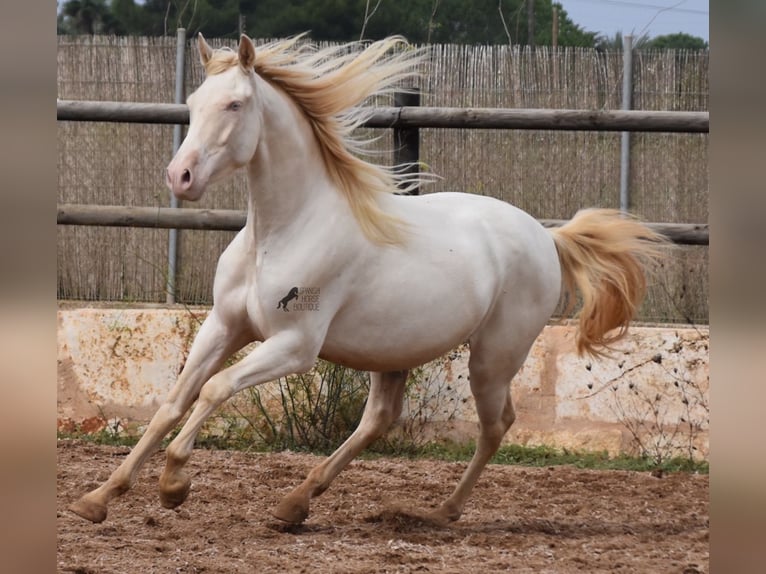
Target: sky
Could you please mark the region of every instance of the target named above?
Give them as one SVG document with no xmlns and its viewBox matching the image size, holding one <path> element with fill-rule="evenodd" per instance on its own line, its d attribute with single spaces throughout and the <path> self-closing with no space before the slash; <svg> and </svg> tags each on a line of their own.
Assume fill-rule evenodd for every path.
<svg viewBox="0 0 766 574">
<path fill-rule="evenodd" d="M 611 37 L 618 31 L 624 35 L 633 34 L 636 38 L 646 33 L 651 37 L 681 32 L 700 37 L 709 42 L 709 0 L 556 0 L 561 4 L 571 20 L 585 30 Z"/>
</svg>

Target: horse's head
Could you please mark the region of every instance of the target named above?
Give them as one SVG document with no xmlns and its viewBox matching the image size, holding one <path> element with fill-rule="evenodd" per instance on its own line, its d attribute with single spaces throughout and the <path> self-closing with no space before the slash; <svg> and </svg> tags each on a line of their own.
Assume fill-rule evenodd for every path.
<svg viewBox="0 0 766 574">
<path fill-rule="evenodd" d="M 225 50 L 212 50 L 200 33 L 198 39 L 199 54 L 206 73 L 206 78 L 199 88 L 187 98 L 190 114 L 190 125 L 186 138 L 167 168 L 166 175 L 166 184 L 179 199 L 198 200 L 204 192 L 208 184 L 225 176 L 248 163 L 254 155 L 260 135 L 261 101 L 256 97 L 255 62 L 255 48 L 248 36 L 242 35 L 237 51 Z"/>
</svg>

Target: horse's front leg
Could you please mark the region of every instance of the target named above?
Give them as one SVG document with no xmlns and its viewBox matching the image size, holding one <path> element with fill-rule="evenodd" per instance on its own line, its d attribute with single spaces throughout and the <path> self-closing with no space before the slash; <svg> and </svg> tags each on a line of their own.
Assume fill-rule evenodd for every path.
<svg viewBox="0 0 766 574">
<path fill-rule="evenodd" d="M 160 492 L 162 505 L 170 509 L 176 507 L 184 501 L 190 489 L 191 482 L 183 468 L 192 453 L 195 439 L 206 419 L 223 403 L 238 392 L 246 388 L 268 382 L 290 374 L 307 372 L 314 366 L 320 346 L 308 341 L 299 331 L 285 331 L 267 339 L 238 363 L 221 371 L 211 378 L 200 390 L 197 402 L 190 416 L 180 432 L 166 449 L 167 457 L 166 466 L 160 478 Z"/>
<path fill-rule="evenodd" d="M 249 342 L 249 337 L 241 332 L 232 330 L 218 315 L 214 308 L 204 322 L 193 343 L 187 360 L 176 382 L 163 403 L 153 417 L 141 438 L 125 459 L 103 484 L 96 489 L 84 495 L 68 507 L 75 513 L 93 522 L 101 522 L 106 518 L 108 505 L 111 500 L 129 490 L 138 472 L 150 455 L 154 453 L 167 433 L 178 423 L 196 398 L 202 386 L 231 354 Z"/>
<path fill-rule="evenodd" d="M 288 523 L 301 523 L 308 517 L 311 498 L 320 495 L 327 489 L 334 478 L 367 446 L 386 432 L 392 423 L 396 421 L 401 413 L 406 380 L 409 372 L 405 370 L 382 373 L 371 373 L 370 391 L 362 418 L 356 430 L 333 454 L 311 471 L 303 483 L 282 499 L 273 512 L 275 517 Z"/>
</svg>

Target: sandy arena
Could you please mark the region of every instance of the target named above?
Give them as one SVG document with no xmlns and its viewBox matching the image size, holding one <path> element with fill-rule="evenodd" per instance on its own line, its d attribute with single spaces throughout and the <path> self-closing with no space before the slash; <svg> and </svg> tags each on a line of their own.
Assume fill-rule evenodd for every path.
<svg viewBox="0 0 766 574">
<path fill-rule="evenodd" d="M 406 573 L 415 572 L 487 574 L 491 572 L 542 573 L 596 572 L 693 574 L 709 571 L 709 476 L 672 473 L 659 478 L 648 473 L 582 470 L 571 467 L 537 468 L 491 465 L 486 468 L 459 522 L 440 527 L 417 518 L 418 511 L 434 507 L 450 494 L 466 464 L 404 459 L 356 460 L 343 472 L 324 495 L 312 501 L 312 514 L 302 527 L 289 527 L 272 518 L 269 511 L 283 495 L 299 483 L 320 457 L 293 453 L 273 454 L 196 450 L 187 467 L 194 482 L 188 501 L 173 511 L 159 505 L 157 482 L 165 460 L 160 452 L 150 459 L 132 491 L 112 502 L 106 522 L 94 525 L 66 510 L 69 503 L 104 480 L 128 452 L 128 448 L 100 446 L 62 439 L 58 443 L 57 501 L 58 571 L 83 574 L 170 573 Z"/>
</svg>

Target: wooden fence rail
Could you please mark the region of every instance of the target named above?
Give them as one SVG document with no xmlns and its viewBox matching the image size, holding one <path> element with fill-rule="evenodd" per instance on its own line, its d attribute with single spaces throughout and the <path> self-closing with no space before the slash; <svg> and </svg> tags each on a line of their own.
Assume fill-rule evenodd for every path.
<svg viewBox="0 0 766 574">
<path fill-rule="evenodd" d="M 58 204 L 57 224 L 69 225 L 191 229 L 237 231 L 245 225 L 246 211 L 156 207 L 134 207 L 72 204 Z M 665 236 L 676 244 L 691 245 L 709 245 L 709 229 L 707 224 L 648 223 L 649 227 Z M 539 221 L 546 227 L 562 226 L 566 220 L 544 219 Z"/>
<path fill-rule="evenodd" d="M 588 131 L 619 131 L 709 133 L 709 112 L 684 112 L 629 110 L 572 110 L 550 109 L 426 107 L 405 106 L 368 108 L 370 115 L 364 126 L 376 128 L 441 128 L 510 129 Z M 189 124 L 188 108 L 185 104 L 136 103 L 94 101 L 57 100 L 57 119 L 61 121 L 79 121 L 178 124 Z"/>
</svg>

